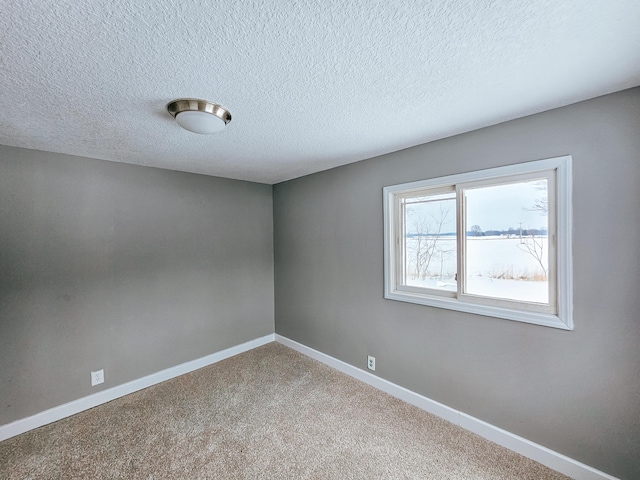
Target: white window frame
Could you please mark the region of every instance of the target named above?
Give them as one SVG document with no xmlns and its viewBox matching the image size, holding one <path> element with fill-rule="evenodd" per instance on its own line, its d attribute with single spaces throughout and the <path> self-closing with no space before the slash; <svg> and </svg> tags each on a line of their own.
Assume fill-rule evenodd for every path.
<svg viewBox="0 0 640 480">
<path fill-rule="evenodd" d="M 573 330 L 573 280 L 572 257 L 572 158 L 568 155 L 548 159 L 412 182 L 383 188 L 384 224 L 384 298 L 389 299 L 546 326 L 567 330 Z M 464 266 L 463 256 L 466 231 L 462 201 L 462 190 L 485 184 L 496 184 L 503 180 L 508 183 L 518 176 L 526 178 L 551 171 L 555 171 L 555 185 L 549 185 L 550 205 L 555 198 L 555 209 L 549 212 L 549 222 L 555 222 L 555 239 L 550 238 L 551 251 L 549 261 L 555 261 L 555 275 L 549 282 L 556 285 L 551 293 L 550 302 L 556 301 L 556 307 L 552 313 L 548 309 L 532 307 L 527 302 L 505 301 L 462 293 L 461 281 L 463 277 L 461 273 Z M 458 268 L 458 292 L 435 292 L 431 289 L 402 285 L 402 221 L 398 199 L 426 189 L 450 189 L 454 187 L 457 193 L 456 205 Z"/>
</svg>

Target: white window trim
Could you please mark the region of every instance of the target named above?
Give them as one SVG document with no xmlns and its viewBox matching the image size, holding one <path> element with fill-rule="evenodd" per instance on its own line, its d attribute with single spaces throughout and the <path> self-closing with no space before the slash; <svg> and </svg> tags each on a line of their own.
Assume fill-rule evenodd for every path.
<svg viewBox="0 0 640 480">
<path fill-rule="evenodd" d="M 384 227 L 384 298 L 389 299 L 517 321 L 568 330 L 573 330 L 573 298 L 572 239 L 572 158 L 568 155 L 554 158 L 424 180 L 398 185 L 383 187 Z M 397 286 L 396 248 L 395 226 L 397 222 L 394 201 L 397 194 L 437 187 L 442 187 L 516 175 L 547 171 L 556 169 L 557 247 L 557 314 L 542 313 L 468 302 L 443 296 L 429 295 Z"/>
</svg>

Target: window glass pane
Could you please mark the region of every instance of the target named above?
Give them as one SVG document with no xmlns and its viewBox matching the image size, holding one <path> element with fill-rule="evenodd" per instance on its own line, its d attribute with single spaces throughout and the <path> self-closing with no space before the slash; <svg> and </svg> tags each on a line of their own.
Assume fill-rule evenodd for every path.
<svg viewBox="0 0 640 480">
<path fill-rule="evenodd" d="M 549 303 L 548 267 L 549 263 L 547 178 L 508 184 L 465 189 L 466 227 L 465 257 L 466 261 L 465 293 L 496 298 L 545 304 Z"/>
<path fill-rule="evenodd" d="M 456 281 L 457 260 L 456 247 L 456 209 L 455 190 L 444 194 L 430 195 L 420 195 L 409 197 L 403 199 L 404 248 L 403 275 L 405 285 L 456 292 L 457 288 Z"/>
</svg>

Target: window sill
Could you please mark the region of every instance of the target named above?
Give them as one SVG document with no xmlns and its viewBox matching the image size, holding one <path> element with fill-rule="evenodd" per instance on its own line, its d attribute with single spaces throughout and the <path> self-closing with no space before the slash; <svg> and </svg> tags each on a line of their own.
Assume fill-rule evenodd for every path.
<svg viewBox="0 0 640 480">
<path fill-rule="evenodd" d="M 411 303 L 486 316 L 522 322 L 532 324 L 567 330 L 574 330 L 570 321 L 564 321 L 559 315 L 517 310 L 493 306 L 470 303 L 451 298 L 428 295 L 396 290 L 386 291 L 384 296 L 386 299 Z"/>
</svg>

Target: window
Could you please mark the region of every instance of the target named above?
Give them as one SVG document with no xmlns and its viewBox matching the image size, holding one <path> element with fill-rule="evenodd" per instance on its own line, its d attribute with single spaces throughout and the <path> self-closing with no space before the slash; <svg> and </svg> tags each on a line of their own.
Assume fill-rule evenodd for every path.
<svg viewBox="0 0 640 480">
<path fill-rule="evenodd" d="M 571 205 L 571 156 L 556 158 L 392 186 L 384 187 L 385 231 L 385 298 L 572 330 Z"/>
</svg>

